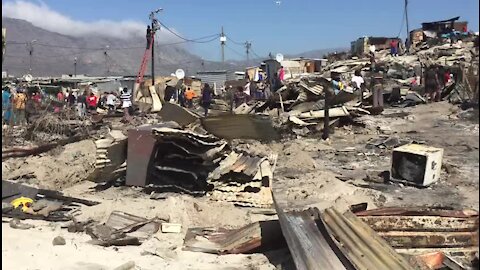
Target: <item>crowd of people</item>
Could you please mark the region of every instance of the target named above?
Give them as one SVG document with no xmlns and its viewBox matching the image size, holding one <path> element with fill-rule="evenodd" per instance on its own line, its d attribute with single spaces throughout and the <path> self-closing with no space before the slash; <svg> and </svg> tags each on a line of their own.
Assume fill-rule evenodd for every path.
<svg viewBox="0 0 480 270">
<path fill-rule="evenodd" d="M 47 110 L 51 105 L 54 113 L 59 113 L 65 110 L 73 111 L 80 118 L 84 118 L 88 115 L 95 114 L 98 108 L 106 110 L 108 114 L 114 113 L 118 108 L 122 108 L 124 112 L 124 120 L 130 121 L 133 112 L 132 97 L 131 93 L 128 88 L 121 88 L 118 93 L 114 91 L 97 94 L 88 86 L 82 91 L 67 88 L 65 93 L 61 90 L 54 95 L 48 95 L 37 86 L 28 88 L 26 84 L 19 84 L 18 86 L 14 85 L 7 86 L 2 89 L 2 124 L 19 125 L 27 123 L 30 115 L 38 113 L 42 107 L 46 106 Z M 45 104 L 48 99 L 49 104 Z"/>
</svg>

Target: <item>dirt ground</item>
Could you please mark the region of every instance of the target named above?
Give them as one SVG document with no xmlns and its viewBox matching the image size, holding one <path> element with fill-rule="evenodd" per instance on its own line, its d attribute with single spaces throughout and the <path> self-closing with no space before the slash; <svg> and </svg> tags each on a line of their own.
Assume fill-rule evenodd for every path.
<svg viewBox="0 0 480 270">
<path fill-rule="evenodd" d="M 364 116 L 360 119 L 366 126 L 347 125 L 336 129 L 328 141 L 319 140 L 320 135 L 305 137 L 267 144 L 256 142 L 239 142 L 238 147 L 244 147 L 264 153 L 274 152 L 279 155 L 274 174 L 273 186 L 275 197 L 281 204 L 290 209 L 301 209 L 312 207 L 323 209 L 333 206 L 343 210 L 352 204 L 367 202 L 369 208 L 384 206 L 416 206 L 429 205 L 479 209 L 479 135 L 478 112 L 461 111 L 458 107 L 444 102 L 400 109 L 396 108 L 386 109 L 381 116 Z M 124 187 L 114 187 L 101 191 L 93 190 L 94 184 L 84 181 L 82 176 L 92 171 L 95 149 L 92 141 L 82 141 L 40 156 L 21 159 L 11 159 L 2 163 L 2 179 L 18 178 L 30 184 L 58 189 L 69 195 L 99 201 L 99 205 L 83 208 L 77 219 L 84 220 L 91 218 L 104 222 L 112 211 L 117 210 L 148 218 L 156 216 L 167 218 L 172 222 L 182 224 L 182 233 L 176 234 L 157 233 L 139 247 L 101 247 L 88 244 L 91 236 L 81 233 L 70 233 L 61 228 L 62 224 L 28 220 L 24 222 L 35 225 L 34 229 L 26 230 L 11 229 L 7 223 L 2 223 L 2 269 L 112 269 L 129 261 L 134 261 L 138 269 L 275 269 L 277 263 L 264 254 L 230 255 L 222 256 L 181 250 L 186 229 L 192 227 L 206 226 L 236 228 L 256 221 L 277 218 L 273 216 L 254 214 L 251 208 L 236 207 L 231 204 L 213 201 L 207 197 L 195 198 L 187 195 L 171 194 L 162 200 L 153 200 L 139 189 Z M 443 169 L 440 181 L 427 188 L 418 188 L 383 181 L 381 174 L 390 169 L 391 148 L 367 147 L 369 141 L 381 137 L 419 142 L 444 149 Z M 53 238 L 60 235 L 66 239 L 66 246 L 52 246 Z"/>
</svg>

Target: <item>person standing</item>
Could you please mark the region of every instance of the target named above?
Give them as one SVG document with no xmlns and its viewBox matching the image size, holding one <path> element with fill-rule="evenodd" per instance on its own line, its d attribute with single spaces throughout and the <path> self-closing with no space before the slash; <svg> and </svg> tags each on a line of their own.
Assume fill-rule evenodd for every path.
<svg viewBox="0 0 480 270">
<path fill-rule="evenodd" d="M 108 108 L 108 113 L 110 114 L 114 112 L 115 110 L 115 106 L 117 99 L 113 92 L 109 92 L 106 98 L 106 104 Z"/>
<path fill-rule="evenodd" d="M 146 34 L 147 44 L 146 49 L 149 49 L 150 47 L 151 39 L 152 35 L 151 34 L 151 29 L 149 24 L 147 27 Z"/>
<path fill-rule="evenodd" d="M 78 96 L 77 101 L 77 107 L 78 115 L 80 118 L 84 118 L 86 116 L 87 100 L 85 92 L 83 92 Z"/>
<path fill-rule="evenodd" d="M 96 108 L 97 108 L 98 100 L 97 96 L 92 92 L 91 92 L 89 96 L 87 98 L 87 103 L 88 111 L 91 113 L 95 112 Z"/>
<path fill-rule="evenodd" d="M 186 91 L 185 92 L 184 97 L 185 95 L 186 104 L 188 108 L 192 108 L 193 106 L 193 99 L 197 96 L 195 92 L 190 88 L 192 87 L 188 87 Z"/>
<path fill-rule="evenodd" d="M 375 108 L 379 110 L 379 112 L 383 111 L 383 77 L 381 76 L 374 76 L 373 79 L 373 108 Z"/>
<path fill-rule="evenodd" d="M 2 90 L 2 118 L 4 123 L 9 123 L 11 118 L 11 114 L 12 106 L 11 99 L 12 95 L 11 94 L 11 90 L 7 87 Z"/>
<path fill-rule="evenodd" d="M 60 90 L 57 94 L 57 98 L 55 108 L 54 107 L 54 112 L 59 113 L 61 110 L 63 106 L 65 101 L 65 97 L 61 88 Z"/>
<path fill-rule="evenodd" d="M 25 92 L 24 94 L 24 89 L 19 89 L 14 98 L 15 114 L 16 125 L 18 125 L 26 123 L 25 112 L 27 98 Z"/>
<path fill-rule="evenodd" d="M 203 108 L 204 108 L 205 112 L 204 116 L 206 117 L 208 115 L 208 111 L 210 107 L 212 99 L 213 99 L 213 91 L 210 87 L 208 83 L 206 83 L 203 88 L 202 93 L 201 103 Z"/>
<path fill-rule="evenodd" d="M 361 74 L 361 72 L 360 70 L 356 70 L 354 73 L 354 75 L 351 80 L 352 80 L 352 82 L 354 90 L 358 90 L 362 89 L 362 85 L 363 86 L 365 82 Z"/>
<path fill-rule="evenodd" d="M 71 91 L 68 96 L 67 99 L 67 100 L 69 107 L 73 107 L 76 101 L 76 97 L 73 92 L 74 91 Z"/>
<path fill-rule="evenodd" d="M 396 39 L 392 39 L 390 42 L 390 51 L 392 56 L 394 57 L 398 56 L 398 40 Z"/>
<path fill-rule="evenodd" d="M 375 46 L 374 48 L 373 44 L 370 48 L 371 48 L 369 52 L 370 66 L 370 72 L 375 72 L 376 68 L 376 64 L 375 51 Z M 372 47 L 372 46 L 373 46 L 373 50 Z"/>
<path fill-rule="evenodd" d="M 122 103 L 122 107 L 124 111 L 124 115 L 123 120 L 125 121 L 130 122 L 131 119 L 130 112 L 132 105 L 131 97 L 132 97 L 131 93 L 129 92 L 127 87 L 126 87 L 124 88 L 123 89 L 120 98 L 120 99 Z"/>
<path fill-rule="evenodd" d="M 283 66 L 281 66 L 278 72 L 278 77 L 281 83 L 282 82 L 283 84 L 285 77 L 284 79 L 285 75 L 285 71 Z"/>
<path fill-rule="evenodd" d="M 440 85 L 438 77 L 438 73 L 435 66 L 430 66 L 427 70 L 425 74 L 425 93 L 427 97 L 427 100 L 429 100 L 432 102 L 434 102 L 437 89 L 438 87 L 439 89 Z"/>
</svg>

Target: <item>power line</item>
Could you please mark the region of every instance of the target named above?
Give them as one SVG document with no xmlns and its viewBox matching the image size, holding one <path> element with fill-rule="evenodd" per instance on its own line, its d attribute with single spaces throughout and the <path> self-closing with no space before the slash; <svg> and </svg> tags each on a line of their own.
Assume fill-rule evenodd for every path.
<svg viewBox="0 0 480 270">
<path fill-rule="evenodd" d="M 405 5 L 403 12 L 401 24 L 400 29 L 396 37 L 398 38 L 403 30 L 404 24 L 405 24 L 406 12 L 406 7 Z"/>
<path fill-rule="evenodd" d="M 245 47 L 245 43 L 243 42 L 239 42 L 235 41 L 228 36 L 226 36 L 228 40 L 237 45 L 239 45 L 243 47 L 244 45 Z"/>
<path fill-rule="evenodd" d="M 160 21 L 158 21 L 161 26 L 162 26 L 168 31 L 177 37 L 183 40 L 188 42 L 201 43 L 206 43 L 211 42 L 217 39 L 220 35 L 220 34 L 209 35 L 209 36 L 201 38 L 193 39 L 188 39 L 184 37 L 181 36 L 172 30 Z M 209 37 L 213 37 L 212 39 L 204 41 L 200 41 L 203 39 L 207 38 Z"/>
<path fill-rule="evenodd" d="M 253 54 L 254 56 L 258 58 L 263 58 L 257 54 L 251 47 L 250 50 Z"/>
<path fill-rule="evenodd" d="M 245 56 L 241 53 L 240 53 L 229 46 L 227 45 L 224 46 L 229 49 L 238 55 L 242 57 L 243 57 Z"/>
</svg>

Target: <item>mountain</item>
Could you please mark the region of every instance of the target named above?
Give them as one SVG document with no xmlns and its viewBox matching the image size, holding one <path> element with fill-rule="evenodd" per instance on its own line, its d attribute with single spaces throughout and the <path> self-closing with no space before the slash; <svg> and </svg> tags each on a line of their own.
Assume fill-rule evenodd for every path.
<svg viewBox="0 0 480 270">
<path fill-rule="evenodd" d="M 32 76 L 58 76 L 62 74 L 74 74 L 74 58 L 77 57 L 76 74 L 100 75 L 136 75 L 138 71 L 145 50 L 146 40 L 141 38 L 120 39 L 97 36 L 79 37 L 68 36 L 48 31 L 35 26 L 28 22 L 23 20 L 2 17 L 2 27 L 7 29 L 6 39 L 7 44 L 4 62 L 2 66 L 2 70 L 14 75 L 21 75 L 29 73 L 30 59 L 32 60 Z M 170 74 L 180 66 L 192 70 L 199 70 L 203 67 L 201 58 L 188 52 L 185 48 L 180 45 L 163 46 L 159 44 L 156 48 L 156 65 L 155 70 L 156 74 Z M 29 44 L 24 44 L 36 39 L 33 45 L 32 57 L 29 56 Z M 150 63 L 145 74 L 150 74 Z M 211 64 L 206 61 L 205 66 Z M 104 49 L 108 45 L 109 49 Z"/>
<path fill-rule="evenodd" d="M 85 74 L 94 76 L 115 75 L 136 75 L 138 71 L 145 50 L 146 42 L 144 38 L 137 38 L 121 39 L 98 36 L 87 36 L 77 37 L 65 35 L 45 30 L 23 20 L 2 17 L 2 27 L 7 29 L 6 37 L 7 43 L 5 57 L 2 67 L 2 71 L 6 71 L 10 74 L 20 76 L 29 73 L 35 76 L 57 76 L 74 73 L 74 58 L 77 58 L 76 70 L 77 74 Z M 206 70 L 244 70 L 245 67 L 255 65 L 266 59 L 251 59 L 248 63 L 244 61 L 227 61 L 223 64 L 219 62 L 209 61 L 203 61 L 200 57 L 189 52 L 188 47 L 179 44 L 166 46 L 160 44 L 155 47 L 155 74 L 162 75 L 169 75 L 177 69 L 182 68 L 190 75 L 195 75 L 197 71 Z M 326 53 L 345 50 L 341 48 L 310 51 L 295 55 L 289 55 L 285 57 L 292 57 L 321 58 Z M 32 46 L 33 50 L 30 58 L 28 42 L 35 40 Z M 151 63 L 149 63 L 145 74 L 150 74 Z M 30 59 L 32 69 L 30 73 Z"/>
</svg>

